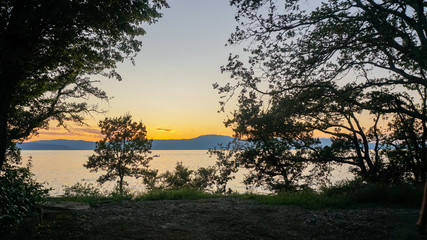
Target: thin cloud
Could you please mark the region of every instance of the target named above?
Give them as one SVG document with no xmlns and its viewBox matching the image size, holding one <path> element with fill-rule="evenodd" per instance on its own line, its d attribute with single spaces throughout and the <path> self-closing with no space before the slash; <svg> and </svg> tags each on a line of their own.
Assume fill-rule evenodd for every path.
<svg viewBox="0 0 427 240">
<path fill-rule="evenodd" d="M 75 135 L 77 134 L 66 132 L 49 132 L 45 131 L 47 132 L 43 131 L 44 132 L 40 131 L 39 134 L 46 135 Z"/>
<path fill-rule="evenodd" d="M 172 129 L 162 128 L 156 128 L 156 130 L 170 133 L 176 132 Z"/>
<path fill-rule="evenodd" d="M 95 134 L 99 135 L 100 134 L 100 130 L 99 129 L 85 128 L 81 128 L 76 130 L 87 133 Z"/>
<path fill-rule="evenodd" d="M 41 131 L 40 130 L 39 134 L 44 135 L 54 135 L 73 136 L 90 136 L 97 137 L 102 136 L 102 135 L 98 129 L 84 128 L 71 128 L 70 131 L 65 131 L 62 129 L 58 129 L 60 128 L 56 129 L 52 129 Z"/>
</svg>

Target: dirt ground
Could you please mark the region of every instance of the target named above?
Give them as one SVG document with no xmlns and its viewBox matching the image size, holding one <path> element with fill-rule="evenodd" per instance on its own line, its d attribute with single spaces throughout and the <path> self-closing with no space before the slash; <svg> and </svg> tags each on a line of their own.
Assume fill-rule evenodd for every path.
<svg viewBox="0 0 427 240">
<path fill-rule="evenodd" d="M 95 207 L 79 204 L 69 207 L 49 205 L 45 206 L 42 222 L 35 230 L 33 235 L 34 239 L 57 239 L 61 240 L 72 239 L 161 239 L 292 239 L 358 239 L 426 239 L 416 233 L 415 224 L 418 214 L 418 209 L 370 208 L 309 210 L 300 207 L 284 205 L 266 205 L 254 201 L 231 198 L 211 198 L 213 199 L 189 200 L 143 201 L 104 202 Z"/>
</svg>

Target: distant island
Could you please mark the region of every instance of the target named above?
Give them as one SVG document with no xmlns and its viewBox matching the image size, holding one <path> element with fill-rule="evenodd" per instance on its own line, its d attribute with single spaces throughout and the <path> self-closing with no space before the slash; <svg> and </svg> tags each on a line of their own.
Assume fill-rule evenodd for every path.
<svg viewBox="0 0 427 240">
<path fill-rule="evenodd" d="M 203 135 L 198 137 L 190 139 L 170 140 L 153 140 L 152 150 L 207 150 L 213 148 L 219 144 L 225 144 L 233 140 L 233 138 L 228 136 L 218 135 Z M 67 140 L 59 139 L 57 140 L 44 140 L 28 142 L 22 143 L 17 146 L 23 150 L 95 150 L 95 142 L 79 140 Z"/>
</svg>

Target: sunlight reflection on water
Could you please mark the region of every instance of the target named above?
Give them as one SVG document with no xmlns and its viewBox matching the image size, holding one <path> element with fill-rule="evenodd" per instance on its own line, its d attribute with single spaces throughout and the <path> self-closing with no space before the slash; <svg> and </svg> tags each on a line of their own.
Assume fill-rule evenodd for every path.
<svg viewBox="0 0 427 240">
<path fill-rule="evenodd" d="M 103 172 L 91 172 L 83 166 L 89 156 L 95 152 L 88 150 L 71 150 L 73 151 L 62 150 L 58 151 L 52 150 L 47 151 L 43 150 L 31 151 L 27 150 L 22 152 L 24 163 L 30 155 L 33 160 L 33 165 L 32 170 L 38 182 L 47 182 L 49 187 L 53 189 L 50 194 L 54 196 L 59 195 L 63 193 L 63 186 L 71 186 L 78 182 L 83 182 L 96 184 L 96 180 Z M 151 155 L 159 155 L 159 157 L 154 157 L 150 164 L 150 169 L 158 169 L 160 174 L 168 170 L 171 171 L 175 168 L 177 162 L 181 162 L 192 170 L 202 167 L 207 167 L 215 164 L 216 158 L 209 155 L 206 150 L 153 150 Z M 242 193 L 248 191 L 242 183 L 245 171 L 239 171 L 236 176 L 236 179 L 232 180 L 228 185 L 232 190 Z M 142 180 L 128 177 L 125 177 L 125 181 L 127 181 L 132 192 L 143 192 L 145 189 L 142 184 Z M 346 170 L 347 168 L 342 167 L 334 172 L 332 180 L 334 182 L 350 176 Z M 115 187 L 115 182 L 108 182 L 101 186 L 102 191 L 106 190 L 110 191 Z M 254 189 L 253 192 L 266 192 L 261 189 Z"/>
</svg>

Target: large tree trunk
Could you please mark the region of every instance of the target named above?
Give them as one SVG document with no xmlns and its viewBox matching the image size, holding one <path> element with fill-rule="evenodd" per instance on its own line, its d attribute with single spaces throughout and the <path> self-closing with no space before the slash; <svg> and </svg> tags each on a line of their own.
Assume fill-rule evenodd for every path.
<svg viewBox="0 0 427 240">
<path fill-rule="evenodd" d="M 417 225 L 418 231 L 422 234 L 426 234 L 427 232 L 427 187 L 426 168 L 427 158 L 426 143 L 425 143 L 427 136 L 427 129 L 425 120 L 424 119 L 422 123 L 423 129 L 423 131 L 421 145 L 422 146 L 421 151 L 421 171 L 421 176 L 426 182 L 425 184 L 423 198 L 420 213 L 419 220 L 418 218 Z M 423 112 L 424 116 L 426 114 L 425 109 L 426 107 L 424 106 Z M 416 141 L 415 144 L 416 146 Z"/>
<path fill-rule="evenodd" d="M 6 135 L 7 129 L 7 122 L 3 115 L 0 118 L 0 170 L 1 172 L 4 163 L 5 163 L 7 147 L 7 133 Z"/>
<path fill-rule="evenodd" d="M 119 191 L 121 196 L 123 196 L 123 176 L 120 176 L 119 185 Z"/>
<path fill-rule="evenodd" d="M 5 67 L 6 64 L 0 67 L 0 171 L 1 171 L 6 159 L 6 152 L 11 143 L 11 136 L 9 136 L 8 127 L 8 123 L 11 105 L 12 105 L 12 97 L 14 96 L 20 76 L 20 71 L 17 63 L 10 67 Z M 9 59 L 1 58 L 0 62 L 4 63 Z"/>
<path fill-rule="evenodd" d="M 0 82 L 1 80 L 0 87 L 0 171 L 1 171 L 6 159 L 6 153 L 7 149 L 10 144 L 10 140 L 8 134 L 8 129 L 7 125 L 8 121 L 8 115 L 13 89 L 11 82 L 7 83 L 9 79 L 5 78 L 0 73 Z"/>
<path fill-rule="evenodd" d="M 427 180 L 425 184 L 423 198 L 420 213 L 419 218 L 417 222 L 417 226 L 418 230 L 421 234 L 426 234 L 427 232 Z"/>
</svg>

